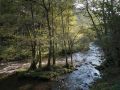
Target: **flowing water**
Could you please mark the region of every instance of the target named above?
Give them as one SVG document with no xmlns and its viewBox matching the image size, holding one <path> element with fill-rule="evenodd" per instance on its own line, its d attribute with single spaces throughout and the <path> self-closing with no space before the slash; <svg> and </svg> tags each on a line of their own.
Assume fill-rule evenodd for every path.
<svg viewBox="0 0 120 90">
<path fill-rule="evenodd" d="M 90 48 L 89 50 L 85 52 L 81 52 L 75 53 L 73 55 L 74 65 L 76 68 L 76 70 L 71 73 L 64 76 L 58 77 L 56 80 L 47 82 L 35 81 L 30 81 L 18 80 L 17 77 L 13 76 L 9 78 L 2 81 L 0 81 L 0 90 L 89 90 L 89 86 L 91 86 L 96 80 L 97 79 L 101 78 L 101 74 L 100 73 L 95 67 L 101 65 L 101 64 L 103 61 L 103 53 L 100 47 L 98 46 L 94 43 L 90 43 L 89 48 Z M 0 76 L 13 73 L 14 72 L 18 69 L 23 68 L 27 68 L 31 65 L 30 64 L 29 62 L 10 62 L 8 63 L 0 63 Z M 79 0 L 77 0 L 75 4 L 74 3 L 76 11 L 74 12 L 79 12 L 79 11 L 84 9 L 85 8 L 84 5 L 79 3 Z M 57 61 L 57 63 L 65 63 L 65 62 L 64 58 L 63 61 Z M 80 18 L 81 17 L 77 16 L 78 18 L 78 22 L 80 22 Z M 43 64 L 46 64 L 46 62 L 43 62 Z"/>
<path fill-rule="evenodd" d="M 72 73 L 65 76 L 64 79 L 61 79 L 61 83 L 59 84 L 59 88 L 53 90 L 89 90 L 89 86 L 91 86 L 91 84 L 95 82 L 97 78 L 98 79 L 101 78 L 101 74 L 100 73 L 95 67 L 101 65 L 101 64 L 103 61 L 103 53 L 101 49 L 93 43 L 90 43 L 90 50 L 86 52 L 82 53 L 81 52 L 77 53 L 76 53 L 72 56 L 74 56 L 74 58 L 76 65 L 76 69 L 77 67 L 76 71 L 72 72 Z"/>
<path fill-rule="evenodd" d="M 89 90 L 89 86 L 91 86 L 96 80 L 97 79 L 101 78 L 101 74 L 100 73 L 95 67 L 101 65 L 101 64 L 103 61 L 103 53 L 100 47 L 93 43 L 90 43 L 89 48 L 90 48 L 89 50 L 85 52 L 81 52 L 75 53 L 73 55 L 74 64 L 76 68 L 76 70 L 71 73 L 64 76 L 62 76 L 53 81 L 48 82 L 32 81 L 20 81 L 16 79 L 15 80 L 11 78 L 10 78 L 9 82 L 0 83 L 0 87 L 4 89 L 3 90 Z M 13 66 L 13 68 L 8 70 L 8 73 L 15 71 L 16 69 L 21 67 L 23 66 L 25 67 L 30 65 L 27 63 L 19 63 L 18 65 L 14 63 L 15 64 L 10 64 L 10 67 L 8 64 L 7 69 L 4 65 L 0 71 L 0 73 L 2 73 L 9 68 Z M 5 87 L 5 85 L 7 86 L 9 87 Z M 1 90 L 3 89 L 0 89 Z"/>
</svg>

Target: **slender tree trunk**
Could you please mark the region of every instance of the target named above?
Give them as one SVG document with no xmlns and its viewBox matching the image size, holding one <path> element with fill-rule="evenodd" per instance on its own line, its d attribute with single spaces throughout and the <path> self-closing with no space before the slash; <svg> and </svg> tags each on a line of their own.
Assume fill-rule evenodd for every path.
<svg viewBox="0 0 120 90">
<path fill-rule="evenodd" d="M 41 44 L 39 42 L 39 55 L 38 53 L 39 57 L 39 68 L 43 67 L 42 66 L 42 57 L 41 48 Z"/>
<path fill-rule="evenodd" d="M 51 20 L 52 24 L 52 39 L 53 37 L 52 42 L 52 53 L 53 61 L 53 65 L 57 64 L 56 63 L 55 50 L 55 35 L 54 22 L 54 13 L 53 6 L 51 12 L 52 10 L 52 22 Z"/>
<path fill-rule="evenodd" d="M 71 65 L 73 65 L 73 55 L 72 57 L 73 51 L 73 46 L 74 45 L 70 44 L 70 53 L 71 61 Z"/>
<path fill-rule="evenodd" d="M 31 14 L 32 24 L 32 28 L 33 40 L 31 40 L 32 54 L 32 62 L 30 68 L 30 70 L 35 70 L 37 68 L 36 65 L 37 64 L 36 61 L 36 42 L 35 38 L 36 38 L 35 30 L 34 19 L 34 15 L 32 1 L 31 3 Z"/>
<path fill-rule="evenodd" d="M 52 34 L 50 22 L 50 15 L 49 17 L 51 6 L 51 2 L 53 1 L 49 0 L 48 1 L 47 5 L 46 6 L 46 1 L 44 0 L 42 0 L 43 7 L 45 10 L 45 12 L 46 16 L 45 14 L 47 23 L 48 33 L 49 39 L 49 43 L 48 52 L 49 50 L 48 59 L 48 64 L 47 62 L 48 69 L 50 69 L 51 63 L 52 49 Z"/>
<path fill-rule="evenodd" d="M 68 61 L 67 51 L 66 48 L 67 50 L 66 42 L 64 40 L 64 45 L 65 49 L 64 47 L 65 51 L 65 55 L 66 61 L 66 66 L 69 66 Z"/>
<path fill-rule="evenodd" d="M 68 40 L 68 43 L 70 55 L 71 61 L 71 65 L 73 65 L 73 61 L 72 52 L 72 44 L 70 40 Z"/>
<path fill-rule="evenodd" d="M 55 44 L 53 40 L 53 65 L 56 65 L 56 61 L 55 50 Z"/>
<path fill-rule="evenodd" d="M 51 60 L 52 52 L 52 40 L 51 29 L 49 19 L 49 12 L 47 10 L 46 12 L 47 16 L 46 14 L 47 23 L 49 34 L 49 49 L 48 62 L 48 67 L 52 66 L 51 65 L 51 61 L 50 63 Z"/>
<path fill-rule="evenodd" d="M 63 33 L 63 42 L 64 52 L 66 60 L 66 66 L 68 66 L 68 61 L 67 52 L 67 48 L 65 38 L 64 40 L 65 34 L 65 30 L 63 29 L 65 29 L 64 25 L 64 21 L 62 9 L 61 10 L 61 20 Z"/>
<path fill-rule="evenodd" d="M 101 36 L 98 28 L 97 27 L 97 26 L 94 20 L 92 15 L 91 14 L 89 10 L 89 5 L 88 0 L 86 0 L 86 9 L 89 16 L 91 20 L 94 27 L 94 28 L 99 40 L 101 41 Z"/>
</svg>

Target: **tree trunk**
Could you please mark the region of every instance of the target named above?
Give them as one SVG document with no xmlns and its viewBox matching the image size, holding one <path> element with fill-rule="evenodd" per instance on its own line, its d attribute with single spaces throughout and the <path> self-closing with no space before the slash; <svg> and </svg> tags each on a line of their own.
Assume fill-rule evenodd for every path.
<svg viewBox="0 0 120 90">
<path fill-rule="evenodd" d="M 70 45 L 70 53 L 71 61 L 71 65 L 73 65 L 73 55 L 72 57 L 73 49 L 73 45 Z"/>
<path fill-rule="evenodd" d="M 46 11 L 46 15 L 47 23 L 49 34 L 49 49 L 48 62 L 48 67 L 52 66 L 51 65 L 50 60 L 51 62 L 52 50 L 52 39 L 51 30 L 49 18 L 49 13 L 50 12 Z"/>
<path fill-rule="evenodd" d="M 39 68 L 43 67 L 42 66 L 42 58 L 41 49 L 41 45 L 39 43 Z"/>
<path fill-rule="evenodd" d="M 53 65 L 56 65 L 56 61 L 55 50 L 55 44 L 53 40 Z"/>
<path fill-rule="evenodd" d="M 67 52 L 67 48 L 65 38 L 64 40 L 65 35 L 65 31 L 64 28 L 65 30 L 64 24 L 63 13 L 61 8 L 61 21 L 63 34 L 63 44 L 64 52 L 66 60 L 66 68 L 68 65 L 68 61 Z"/>
<path fill-rule="evenodd" d="M 33 40 L 31 40 L 32 54 L 32 62 L 30 68 L 30 70 L 35 70 L 37 68 L 36 65 L 37 64 L 36 61 L 36 39 L 35 41 L 36 36 L 35 31 L 34 18 L 33 5 L 31 2 L 31 14 L 32 26 L 32 30 L 33 34 L 32 32 L 33 36 Z"/>
</svg>

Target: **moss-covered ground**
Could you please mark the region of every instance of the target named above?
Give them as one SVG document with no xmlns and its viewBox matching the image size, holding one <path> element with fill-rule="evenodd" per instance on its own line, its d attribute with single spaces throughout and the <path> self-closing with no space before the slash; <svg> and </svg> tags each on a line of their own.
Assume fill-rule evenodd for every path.
<svg viewBox="0 0 120 90">
<path fill-rule="evenodd" d="M 102 71 L 103 72 L 103 76 L 102 79 L 98 80 L 93 86 L 91 89 L 92 90 L 120 90 L 120 68 L 115 67 L 111 67 L 109 68 L 108 68 Z"/>
</svg>

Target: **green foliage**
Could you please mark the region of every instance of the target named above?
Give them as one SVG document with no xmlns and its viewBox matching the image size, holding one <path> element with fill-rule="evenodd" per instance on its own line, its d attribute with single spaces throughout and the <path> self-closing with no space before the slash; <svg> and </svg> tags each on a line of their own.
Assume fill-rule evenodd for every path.
<svg viewBox="0 0 120 90">
<path fill-rule="evenodd" d="M 39 70 L 27 72 L 22 73 L 21 75 L 20 73 L 20 78 L 30 78 L 42 80 L 50 80 L 54 79 L 59 76 L 64 74 L 72 72 L 74 69 L 72 67 L 68 69 L 69 68 L 65 68 L 56 66 L 57 67 L 51 67 L 54 69 L 51 71 L 44 71 L 44 68 L 43 70 Z M 22 70 L 18 71 L 18 72 L 22 72 L 20 71 Z"/>
<path fill-rule="evenodd" d="M 94 38 L 94 35 L 88 27 L 85 21 L 79 22 L 83 24 L 79 25 L 78 21 L 73 9 L 73 0 L 22 0 L 1 0 L 0 3 L 0 44 L 1 42 L 0 49 L 0 60 L 8 61 L 15 60 L 21 60 L 28 59 L 32 60 L 31 62 L 31 66 L 29 67 L 34 67 L 34 66 L 38 68 L 37 65 L 42 65 L 42 60 L 44 57 L 48 57 L 48 67 L 50 67 L 52 62 L 53 66 L 54 65 L 58 56 L 62 55 L 66 57 L 68 56 L 68 54 L 72 56 L 73 51 L 74 52 L 88 50 L 88 46 L 90 41 Z M 66 60 L 66 65 L 68 65 L 67 61 Z M 87 20 L 87 18 L 84 19 Z M 85 26 L 85 28 L 82 27 Z"/>
<path fill-rule="evenodd" d="M 92 86 L 91 90 L 119 90 L 120 88 L 120 69 L 115 67 L 110 68 L 112 67 L 108 68 L 107 69 L 103 71 L 104 76 L 103 77 L 100 81 L 99 79 L 98 82 L 95 82 L 97 83 Z"/>
<path fill-rule="evenodd" d="M 119 57 L 120 51 L 120 31 L 119 29 L 120 25 L 119 27 L 120 21 L 119 23 L 120 19 L 120 17 L 119 10 L 120 12 L 119 5 L 119 1 L 115 0 L 107 0 L 109 1 L 103 0 L 104 1 L 99 0 L 97 1 L 91 1 L 91 5 L 87 5 L 87 11 L 93 24 L 94 30 L 95 32 L 96 30 L 96 34 L 98 39 L 101 44 L 101 45 L 103 48 L 105 55 L 107 61 L 106 62 L 107 66 L 110 66 L 111 64 L 116 66 L 120 66 L 120 61 Z M 90 10 L 91 7 L 93 7 L 96 9 L 94 10 Z M 86 3 L 88 4 L 88 2 Z M 90 9 L 89 7 L 90 6 Z"/>
</svg>

